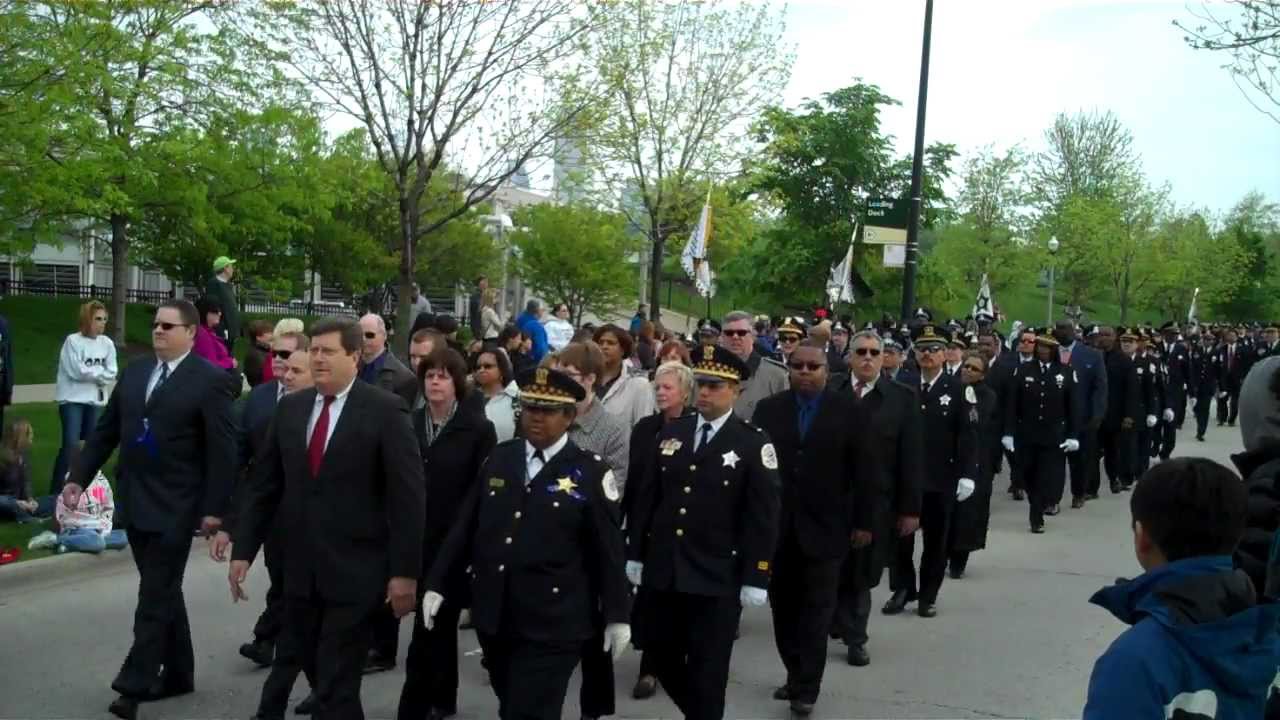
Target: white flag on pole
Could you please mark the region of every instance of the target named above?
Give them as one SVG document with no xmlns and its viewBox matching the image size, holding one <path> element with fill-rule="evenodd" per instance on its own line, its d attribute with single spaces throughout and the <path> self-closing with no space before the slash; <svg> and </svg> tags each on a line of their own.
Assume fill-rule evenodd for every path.
<svg viewBox="0 0 1280 720">
<path fill-rule="evenodd" d="M 707 254 L 711 231 L 710 188 L 697 224 L 694 228 L 681 256 L 681 264 L 686 273 L 694 282 L 697 292 L 704 297 L 713 297 L 715 292 L 715 275 L 711 270 Z"/>
<path fill-rule="evenodd" d="M 830 274 L 826 289 L 828 298 L 832 307 L 838 302 L 856 303 L 856 299 L 852 288 L 851 274 L 853 267 L 853 241 L 857 234 L 857 226 L 855 225 L 853 234 L 842 260 L 831 267 Z"/>
<path fill-rule="evenodd" d="M 985 272 L 981 278 L 979 291 L 970 314 L 975 320 L 985 317 L 994 321 L 996 316 L 987 274 Z"/>
<path fill-rule="evenodd" d="M 1188 313 L 1187 319 L 1189 323 L 1198 325 L 1197 308 L 1197 303 L 1199 291 L 1198 286 L 1194 291 L 1193 296 Z"/>
</svg>

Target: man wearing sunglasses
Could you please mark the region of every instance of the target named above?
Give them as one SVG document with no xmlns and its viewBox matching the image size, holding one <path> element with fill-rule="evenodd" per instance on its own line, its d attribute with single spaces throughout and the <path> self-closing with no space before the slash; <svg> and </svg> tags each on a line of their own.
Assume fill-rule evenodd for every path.
<svg viewBox="0 0 1280 720">
<path fill-rule="evenodd" d="M 739 383 L 739 391 L 733 407 L 734 412 L 742 419 L 753 417 L 757 402 L 788 388 L 788 374 L 785 366 L 774 360 L 760 355 L 755 349 L 755 335 L 752 316 L 747 312 L 733 311 L 724 317 L 719 338 L 720 345 L 738 357 L 748 367 L 748 375 Z"/>
</svg>

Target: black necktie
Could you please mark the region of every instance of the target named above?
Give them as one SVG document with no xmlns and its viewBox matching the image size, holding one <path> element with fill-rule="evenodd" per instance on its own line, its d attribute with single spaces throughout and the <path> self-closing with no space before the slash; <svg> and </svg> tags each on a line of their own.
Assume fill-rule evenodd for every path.
<svg viewBox="0 0 1280 720">
<path fill-rule="evenodd" d="M 161 362 L 161 372 L 155 384 L 146 398 L 149 400 L 150 396 L 164 384 L 169 375 L 169 367 L 167 362 Z"/>
<path fill-rule="evenodd" d="M 710 439 L 710 433 L 712 429 L 711 423 L 705 422 L 702 426 L 702 436 L 698 448 L 700 450 L 708 444 Z"/>
<path fill-rule="evenodd" d="M 537 469 L 539 473 L 545 466 L 545 457 L 542 450 L 536 449 L 533 455 L 532 460 L 540 462 L 541 466 Z M 528 467 L 526 470 L 526 487 L 530 484 L 533 478 L 538 473 L 529 472 Z"/>
</svg>

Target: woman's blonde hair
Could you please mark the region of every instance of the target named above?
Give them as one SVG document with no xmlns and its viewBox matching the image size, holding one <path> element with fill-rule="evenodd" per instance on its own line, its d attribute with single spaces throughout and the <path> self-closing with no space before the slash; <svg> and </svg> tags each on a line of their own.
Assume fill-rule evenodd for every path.
<svg viewBox="0 0 1280 720">
<path fill-rule="evenodd" d="M 3 433 L 0 437 L 0 463 L 7 464 L 14 462 L 27 450 L 29 450 L 33 441 L 33 428 L 30 422 L 24 418 L 14 418 L 4 426 Z"/>
<path fill-rule="evenodd" d="M 101 302 L 97 300 L 91 300 L 82 304 L 79 309 L 78 322 L 78 328 L 80 333 L 87 335 L 91 329 L 94 315 L 99 311 L 106 312 L 106 306 Z"/>
<path fill-rule="evenodd" d="M 283 318 L 276 323 L 273 332 L 273 337 L 279 337 L 286 334 L 295 333 L 302 334 L 305 330 L 305 326 L 302 320 L 297 318 Z"/>
<path fill-rule="evenodd" d="M 678 383 L 686 399 L 686 405 L 693 395 L 694 379 L 692 370 L 690 367 L 681 362 L 672 361 L 664 363 L 657 368 L 654 374 L 655 384 L 658 378 L 665 374 L 675 375 Z"/>
</svg>

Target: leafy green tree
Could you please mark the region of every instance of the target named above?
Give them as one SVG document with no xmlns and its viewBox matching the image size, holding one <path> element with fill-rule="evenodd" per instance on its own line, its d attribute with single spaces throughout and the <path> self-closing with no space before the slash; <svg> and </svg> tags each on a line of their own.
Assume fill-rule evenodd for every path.
<svg viewBox="0 0 1280 720">
<path fill-rule="evenodd" d="M 1269 318 L 1280 316 L 1280 205 L 1270 201 L 1261 193 L 1255 191 L 1249 193 L 1226 214 L 1222 234 L 1232 237 L 1243 254 L 1244 265 L 1237 274 L 1224 278 L 1234 284 L 1234 291 L 1223 300 L 1212 305 L 1219 316 L 1232 319 Z"/>
<path fill-rule="evenodd" d="M 627 233 L 626 220 L 623 216 L 586 205 L 561 205 L 539 204 L 520 209 L 514 219 L 518 228 L 511 236 L 516 249 L 517 267 L 526 284 L 537 293 L 553 302 L 562 301 L 568 305 L 574 324 L 580 323 L 585 311 L 601 317 L 617 309 L 631 296 L 632 273 L 621 259 L 638 247 L 637 239 Z"/>
<path fill-rule="evenodd" d="M 1237 236 L 1229 232 L 1214 232 L 1203 212 L 1192 210 L 1174 210 L 1162 217 L 1153 239 L 1153 246 L 1149 265 L 1152 275 L 1139 298 L 1145 307 L 1159 312 L 1165 318 L 1184 320 L 1196 287 L 1200 290 L 1198 303 L 1201 308 L 1215 308 L 1229 304 L 1240 287 L 1238 280 L 1248 262 L 1247 254 L 1239 244 Z M 1207 319 L 1210 313 L 1200 312 L 1201 320 Z"/>
</svg>

